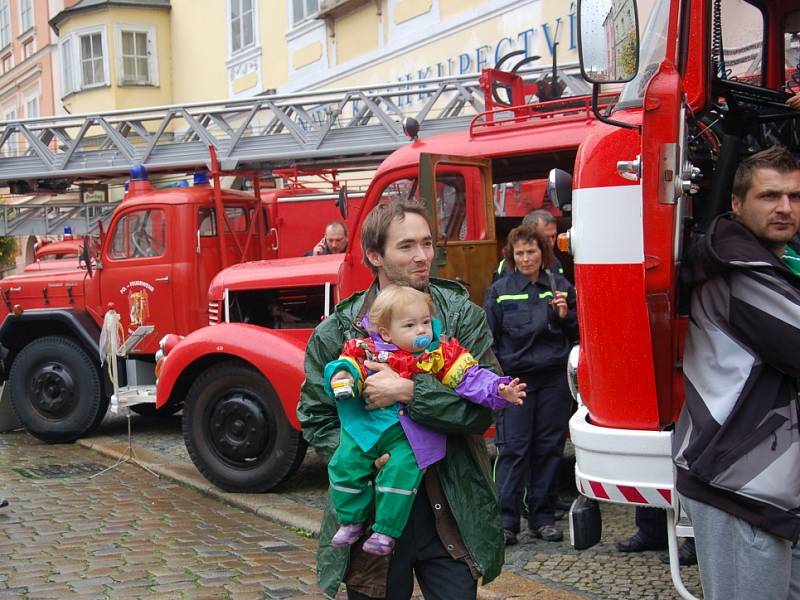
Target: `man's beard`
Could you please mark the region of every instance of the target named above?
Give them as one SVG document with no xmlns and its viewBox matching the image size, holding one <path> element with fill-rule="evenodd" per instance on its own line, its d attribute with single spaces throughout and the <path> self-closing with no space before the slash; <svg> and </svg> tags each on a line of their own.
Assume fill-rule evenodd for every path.
<svg viewBox="0 0 800 600">
<path fill-rule="evenodd" d="M 401 269 L 384 265 L 384 273 L 387 279 L 392 283 L 413 288 L 419 291 L 428 292 L 429 282 L 428 276 L 423 279 L 412 279 Z"/>
</svg>

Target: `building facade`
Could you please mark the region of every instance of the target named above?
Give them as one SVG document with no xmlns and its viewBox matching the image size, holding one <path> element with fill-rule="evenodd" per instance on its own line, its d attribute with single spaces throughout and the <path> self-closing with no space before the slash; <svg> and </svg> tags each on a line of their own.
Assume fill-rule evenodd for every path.
<svg viewBox="0 0 800 600">
<path fill-rule="evenodd" d="M 519 52 L 506 68 L 521 58 L 537 56 L 527 67 L 551 69 L 554 53 L 560 66 L 577 69 L 576 1 L 569 0 L 67 0 L 65 8 L 49 21 L 57 34 L 61 67 L 58 76 L 64 81 L 60 100 L 70 113 L 253 96 L 274 91 L 291 92 L 321 88 L 346 87 L 478 73 L 482 68 L 494 66 L 506 53 Z"/>
<path fill-rule="evenodd" d="M 50 0 L 0 0 L 0 121 L 15 120 L 57 114 L 60 109 L 58 79 L 54 75 L 57 59 L 57 37 L 47 24 L 50 15 L 61 10 L 64 1 Z M 25 141 L 15 139 L 4 145 L 3 153 L 17 154 L 26 150 Z"/>
</svg>

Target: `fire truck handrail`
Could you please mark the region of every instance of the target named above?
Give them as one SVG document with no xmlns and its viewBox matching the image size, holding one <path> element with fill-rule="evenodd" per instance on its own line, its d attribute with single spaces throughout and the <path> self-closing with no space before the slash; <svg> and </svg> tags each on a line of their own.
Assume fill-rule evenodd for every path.
<svg viewBox="0 0 800 600">
<path fill-rule="evenodd" d="M 415 117 L 426 135 L 465 129 L 474 115 L 485 110 L 479 77 L 468 75 L 414 81 L 254 97 L 246 99 L 205 102 L 96 113 L 42 117 L 10 121 L 0 126 L 0 182 L 125 176 L 135 164 L 143 164 L 150 172 L 186 170 L 208 167 L 208 145 L 215 147 L 223 171 L 245 168 L 268 169 L 306 164 L 333 165 L 376 163 L 407 141 L 399 123 L 405 115 Z M 539 69 L 524 73 L 526 80 L 540 76 L 546 71 Z"/>
<path fill-rule="evenodd" d="M 563 122 L 579 119 L 593 120 L 590 97 L 584 96 L 561 98 L 554 100 L 516 106 L 509 106 L 479 113 L 472 118 L 469 129 L 470 138 L 507 131 L 508 126 L 523 124 L 551 124 L 556 120 Z M 603 108 L 613 104 L 619 96 L 617 92 L 599 94 L 599 106 Z"/>
</svg>

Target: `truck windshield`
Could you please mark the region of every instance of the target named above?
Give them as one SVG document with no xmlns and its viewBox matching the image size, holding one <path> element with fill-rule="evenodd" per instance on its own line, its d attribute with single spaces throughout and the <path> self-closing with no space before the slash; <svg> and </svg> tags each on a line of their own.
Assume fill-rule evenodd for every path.
<svg viewBox="0 0 800 600">
<path fill-rule="evenodd" d="M 624 86 L 618 103 L 614 109 L 618 109 L 641 105 L 647 84 L 665 56 L 666 39 L 670 2 L 657 2 L 653 8 L 643 34 L 639 37 L 641 41 L 639 70 L 637 76 Z"/>
</svg>

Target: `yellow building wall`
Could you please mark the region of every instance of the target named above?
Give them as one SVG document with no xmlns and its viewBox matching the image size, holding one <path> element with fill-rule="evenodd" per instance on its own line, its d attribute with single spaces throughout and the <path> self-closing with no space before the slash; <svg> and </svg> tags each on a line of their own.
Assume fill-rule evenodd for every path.
<svg viewBox="0 0 800 600">
<path fill-rule="evenodd" d="M 478 7 L 488 2 L 488 0 L 439 0 L 440 14 L 441 19 L 444 20 L 461 13 Z"/>
<path fill-rule="evenodd" d="M 172 37 L 171 57 L 173 73 L 173 91 L 174 103 L 187 103 L 208 100 L 215 100 L 228 97 L 227 73 L 226 62 L 228 54 L 226 3 L 221 0 L 206 1 L 188 0 L 172 1 L 171 17 Z"/>
<path fill-rule="evenodd" d="M 366 67 L 337 80 L 326 83 L 326 87 L 344 87 L 386 82 L 396 80 L 416 79 L 460 74 L 460 60 L 469 61 L 470 67 L 466 72 L 474 74 L 478 60 L 477 49 L 481 48 L 482 67 L 490 67 L 494 65 L 496 51 L 499 56 L 522 47 L 523 40 L 527 39 L 530 55 L 540 55 L 541 59 L 527 66 L 545 68 L 552 64 L 548 40 L 555 41 L 555 30 L 558 25 L 558 64 L 576 63 L 578 59 L 577 48 L 570 48 L 570 3 L 554 2 L 550 1 L 531 4 L 487 20 L 416 48 L 400 56 L 375 60 Z M 483 4 L 483 0 L 471 0 L 471 6 Z M 573 43 L 577 43 L 577 33 L 572 29 Z M 504 67 L 514 66 L 514 59 Z M 446 28 L 447 24 L 443 19 L 442 28 Z M 437 73 L 437 64 L 443 70 Z M 576 27 L 574 16 L 572 28 Z M 464 0 L 469 5 L 470 0 Z"/>
<path fill-rule="evenodd" d="M 261 63 L 262 82 L 263 90 L 278 89 L 287 84 L 290 60 L 286 34 L 289 17 L 287 10 L 288 3 L 282 0 L 260 0 L 259 5 L 259 20 L 260 42 L 262 49 Z"/>
<path fill-rule="evenodd" d="M 377 12 L 373 3 L 368 3 L 349 14 L 336 19 L 335 29 L 336 59 L 337 64 L 342 64 L 365 53 L 378 49 L 378 21 Z"/>
<path fill-rule="evenodd" d="M 398 24 L 409 20 L 413 18 L 430 12 L 432 5 L 432 0 L 401 0 L 395 5 L 394 14 L 394 22 Z"/>
<path fill-rule="evenodd" d="M 61 37 L 81 29 L 101 26 L 105 28 L 109 86 L 73 93 L 63 100 L 64 107 L 72 114 L 106 110 L 168 104 L 173 103 L 173 91 L 170 60 L 171 52 L 170 18 L 169 11 L 163 10 L 124 8 L 110 8 L 76 15 L 63 22 L 59 29 Z M 147 26 L 155 28 L 158 77 L 158 86 L 117 86 L 117 48 L 115 24 L 122 24 Z"/>
</svg>

